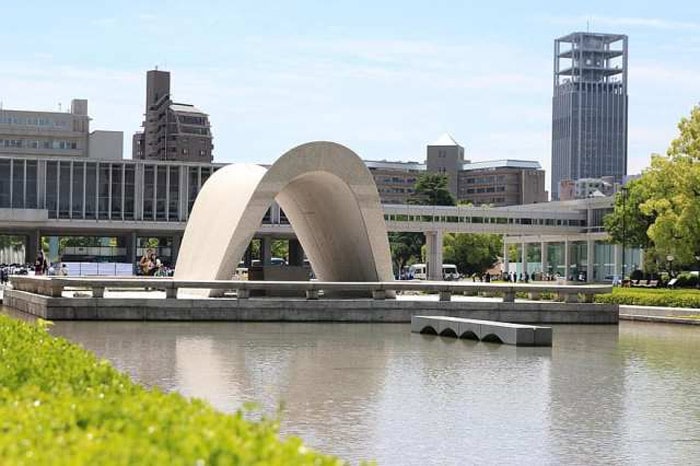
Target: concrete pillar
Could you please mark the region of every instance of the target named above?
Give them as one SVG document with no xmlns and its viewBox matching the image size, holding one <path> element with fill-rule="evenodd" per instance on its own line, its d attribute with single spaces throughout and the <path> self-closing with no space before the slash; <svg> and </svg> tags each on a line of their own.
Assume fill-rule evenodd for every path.
<svg viewBox="0 0 700 466">
<path fill-rule="evenodd" d="M 243 258 L 244 263 L 245 267 L 251 267 L 252 263 L 252 240 L 251 242 L 246 249 Z"/>
<path fill-rule="evenodd" d="M 546 242 L 541 242 L 541 254 L 542 274 L 546 274 L 548 270 L 548 253 L 547 249 L 548 247 L 548 243 Z"/>
<path fill-rule="evenodd" d="M 586 280 L 588 283 L 593 282 L 593 277 L 595 254 L 595 245 L 593 239 L 587 239 L 587 250 L 586 257 L 587 259 Z"/>
<path fill-rule="evenodd" d="M 622 248 L 618 243 L 613 246 L 614 270 L 614 274 L 618 276 L 621 280 L 623 278 L 622 273 Z"/>
<path fill-rule="evenodd" d="M 304 251 L 298 239 L 289 239 L 289 252 L 288 265 L 293 266 L 303 266 Z"/>
<path fill-rule="evenodd" d="M 49 250 L 47 255 L 47 259 L 50 264 L 58 262 L 60 260 L 59 253 L 59 237 L 53 235 L 48 238 L 49 240 Z"/>
<path fill-rule="evenodd" d="M 271 248 L 272 238 L 268 236 L 263 236 L 261 240 L 261 265 L 266 266 L 271 266 L 271 255 L 272 253 Z"/>
<path fill-rule="evenodd" d="M 137 237 L 136 232 L 130 232 L 122 238 L 126 252 L 126 261 L 134 265 L 139 258 L 137 252 Z"/>
<path fill-rule="evenodd" d="M 508 274 L 509 268 L 508 246 L 506 242 L 506 237 L 504 234 L 503 241 L 503 270 L 504 274 Z"/>
<path fill-rule="evenodd" d="M 527 243 L 523 242 L 521 246 L 521 269 L 523 274 L 526 275 L 528 274 L 527 265 Z"/>
<path fill-rule="evenodd" d="M 182 240 L 182 234 L 175 234 L 172 238 L 171 258 L 172 264 L 170 265 L 174 266 L 176 264 L 178 255 Z"/>
<path fill-rule="evenodd" d="M 41 234 L 38 229 L 30 232 L 27 236 L 27 241 L 25 259 L 25 263 L 33 264 L 38 254 L 40 246 Z"/>
<path fill-rule="evenodd" d="M 443 280 L 442 272 L 443 254 L 442 256 L 443 239 L 443 235 L 442 231 L 425 232 L 426 242 L 426 262 L 428 270 L 428 280 Z"/>
<path fill-rule="evenodd" d="M 569 251 L 570 245 L 568 240 L 564 240 L 564 270 L 565 280 L 569 281 L 570 269 L 570 258 Z"/>
</svg>

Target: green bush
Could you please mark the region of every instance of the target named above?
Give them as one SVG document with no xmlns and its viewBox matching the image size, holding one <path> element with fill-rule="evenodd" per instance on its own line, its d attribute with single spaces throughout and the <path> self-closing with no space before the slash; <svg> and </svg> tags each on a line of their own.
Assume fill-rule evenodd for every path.
<svg viewBox="0 0 700 466">
<path fill-rule="evenodd" d="M 612 293 L 597 295 L 594 302 L 607 303 L 612 303 L 628 305 L 656 306 L 665 307 L 675 307 L 700 308 L 700 292 L 693 290 L 644 289 L 628 288 L 615 288 Z"/>
<path fill-rule="evenodd" d="M 278 421 L 265 419 L 257 424 L 246 420 L 241 412 L 231 415 L 220 413 L 203 401 L 142 387 L 114 369 L 110 364 L 62 338 L 53 337 L 47 332 L 48 322 L 32 325 L 0 315 L 0 464 L 100 465 L 104 464 L 231 465 L 256 464 L 289 465 L 330 465 L 343 464 L 340 460 L 307 450 L 299 438 L 290 437 L 283 440 L 278 438 Z"/>
</svg>

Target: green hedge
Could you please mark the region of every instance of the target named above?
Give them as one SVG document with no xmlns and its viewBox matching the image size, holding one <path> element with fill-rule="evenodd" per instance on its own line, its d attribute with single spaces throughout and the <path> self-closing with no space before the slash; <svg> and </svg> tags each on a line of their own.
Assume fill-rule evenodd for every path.
<svg viewBox="0 0 700 466">
<path fill-rule="evenodd" d="M 278 421 L 269 420 L 253 423 L 243 418 L 243 414 L 227 415 L 219 412 L 203 401 L 142 387 L 114 369 L 108 362 L 99 360 L 92 354 L 62 338 L 53 337 L 47 332 L 48 322 L 31 325 L 0 314 L 0 464 L 101 465 L 105 464 L 184 465 L 238 465 L 249 464 L 284 465 L 331 465 L 344 464 L 340 460 L 307 450 L 298 437 L 278 439 Z"/>
<path fill-rule="evenodd" d="M 700 308 L 700 291 L 690 290 L 646 289 L 624 288 L 614 288 L 613 293 L 597 295 L 595 298 L 595 302 L 631 305 L 672 307 Z"/>
</svg>

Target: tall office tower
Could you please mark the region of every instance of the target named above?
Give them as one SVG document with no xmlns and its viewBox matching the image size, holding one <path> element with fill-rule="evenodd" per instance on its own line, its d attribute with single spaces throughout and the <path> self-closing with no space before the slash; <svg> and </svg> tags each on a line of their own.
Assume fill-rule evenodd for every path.
<svg viewBox="0 0 700 466">
<path fill-rule="evenodd" d="M 149 70 L 147 76 L 146 110 L 143 132 L 138 132 L 133 135 L 132 157 L 136 159 L 205 162 L 211 162 L 213 146 L 210 126 L 208 115 L 190 104 L 176 103 L 171 100 L 170 89 L 170 73 L 165 71 Z"/>
<path fill-rule="evenodd" d="M 553 90 L 551 187 L 553 200 L 559 199 L 558 189 L 560 181 L 613 176 L 617 182 L 621 182 L 627 171 L 627 112 L 628 106 L 627 83 L 628 39 L 626 35 L 577 32 L 554 40 L 554 79 Z"/>
</svg>

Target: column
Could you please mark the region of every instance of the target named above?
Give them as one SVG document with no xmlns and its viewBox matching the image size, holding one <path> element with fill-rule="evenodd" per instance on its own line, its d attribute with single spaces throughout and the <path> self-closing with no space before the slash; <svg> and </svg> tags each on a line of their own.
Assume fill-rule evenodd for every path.
<svg viewBox="0 0 700 466">
<path fill-rule="evenodd" d="M 569 242 L 567 238 L 564 242 L 564 269 L 565 281 L 569 281 L 570 267 Z"/>
<path fill-rule="evenodd" d="M 543 274 L 546 274 L 548 270 L 548 253 L 547 249 L 548 247 L 548 243 L 543 241 L 542 243 L 541 241 L 541 258 L 542 270 L 541 270 Z"/>
<path fill-rule="evenodd" d="M 587 239 L 587 262 L 586 277 L 586 281 L 589 283 L 593 282 L 593 278 L 595 255 L 595 245 L 593 239 Z"/>
<path fill-rule="evenodd" d="M 442 256 L 443 236 L 442 231 L 435 231 L 431 232 L 425 232 L 426 242 L 426 262 L 428 270 L 428 280 L 443 280 L 442 271 L 442 264 L 443 260 Z"/>
<path fill-rule="evenodd" d="M 40 244 L 41 235 L 39 229 L 32 231 L 27 235 L 27 244 L 25 258 L 25 263 L 33 264 L 35 260 L 38 255 Z"/>
<path fill-rule="evenodd" d="M 242 260 L 244 261 L 245 267 L 249 268 L 252 264 L 252 240 L 251 242 L 246 249 Z"/>
<path fill-rule="evenodd" d="M 303 266 L 304 251 L 298 239 L 289 239 L 289 252 L 288 265 L 293 266 Z"/>
<path fill-rule="evenodd" d="M 508 245 L 506 242 L 506 235 L 504 235 L 503 240 L 503 274 L 504 278 L 508 273 L 509 269 Z"/>
<path fill-rule="evenodd" d="M 622 275 L 622 247 L 618 244 L 613 245 L 614 270 L 614 274 L 619 277 L 620 281 L 624 278 Z"/>
<path fill-rule="evenodd" d="M 261 265 L 266 266 L 271 266 L 271 246 L 272 238 L 268 236 L 263 236 L 261 240 Z"/>
<path fill-rule="evenodd" d="M 523 242 L 521 246 L 521 269 L 524 276 L 528 276 L 527 263 L 527 252 L 528 248 L 526 242 Z"/>
<path fill-rule="evenodd" d="M 59 237 L 54 235 L 48 237 L 49 243 L 49 250 L 47 255 L 47 259 L 50 264 L 60 261 L 61 259 L 59 256 Z"/>
<path fill-rule="evenodd" d="M 126 252 L 126 261 L 133 265 L 135 265 L 138 259 L 137 254 L 137 237 L 136 232 L 132 232 L 123 237 L 124 245 Z"/>
<path fill-rule="evenodd" d="M 179 252 L 182 240 L 182 234 L 176 234 L 172 237 L 171 256 L 171 266 L 175 266 Z"/>
</svg>

